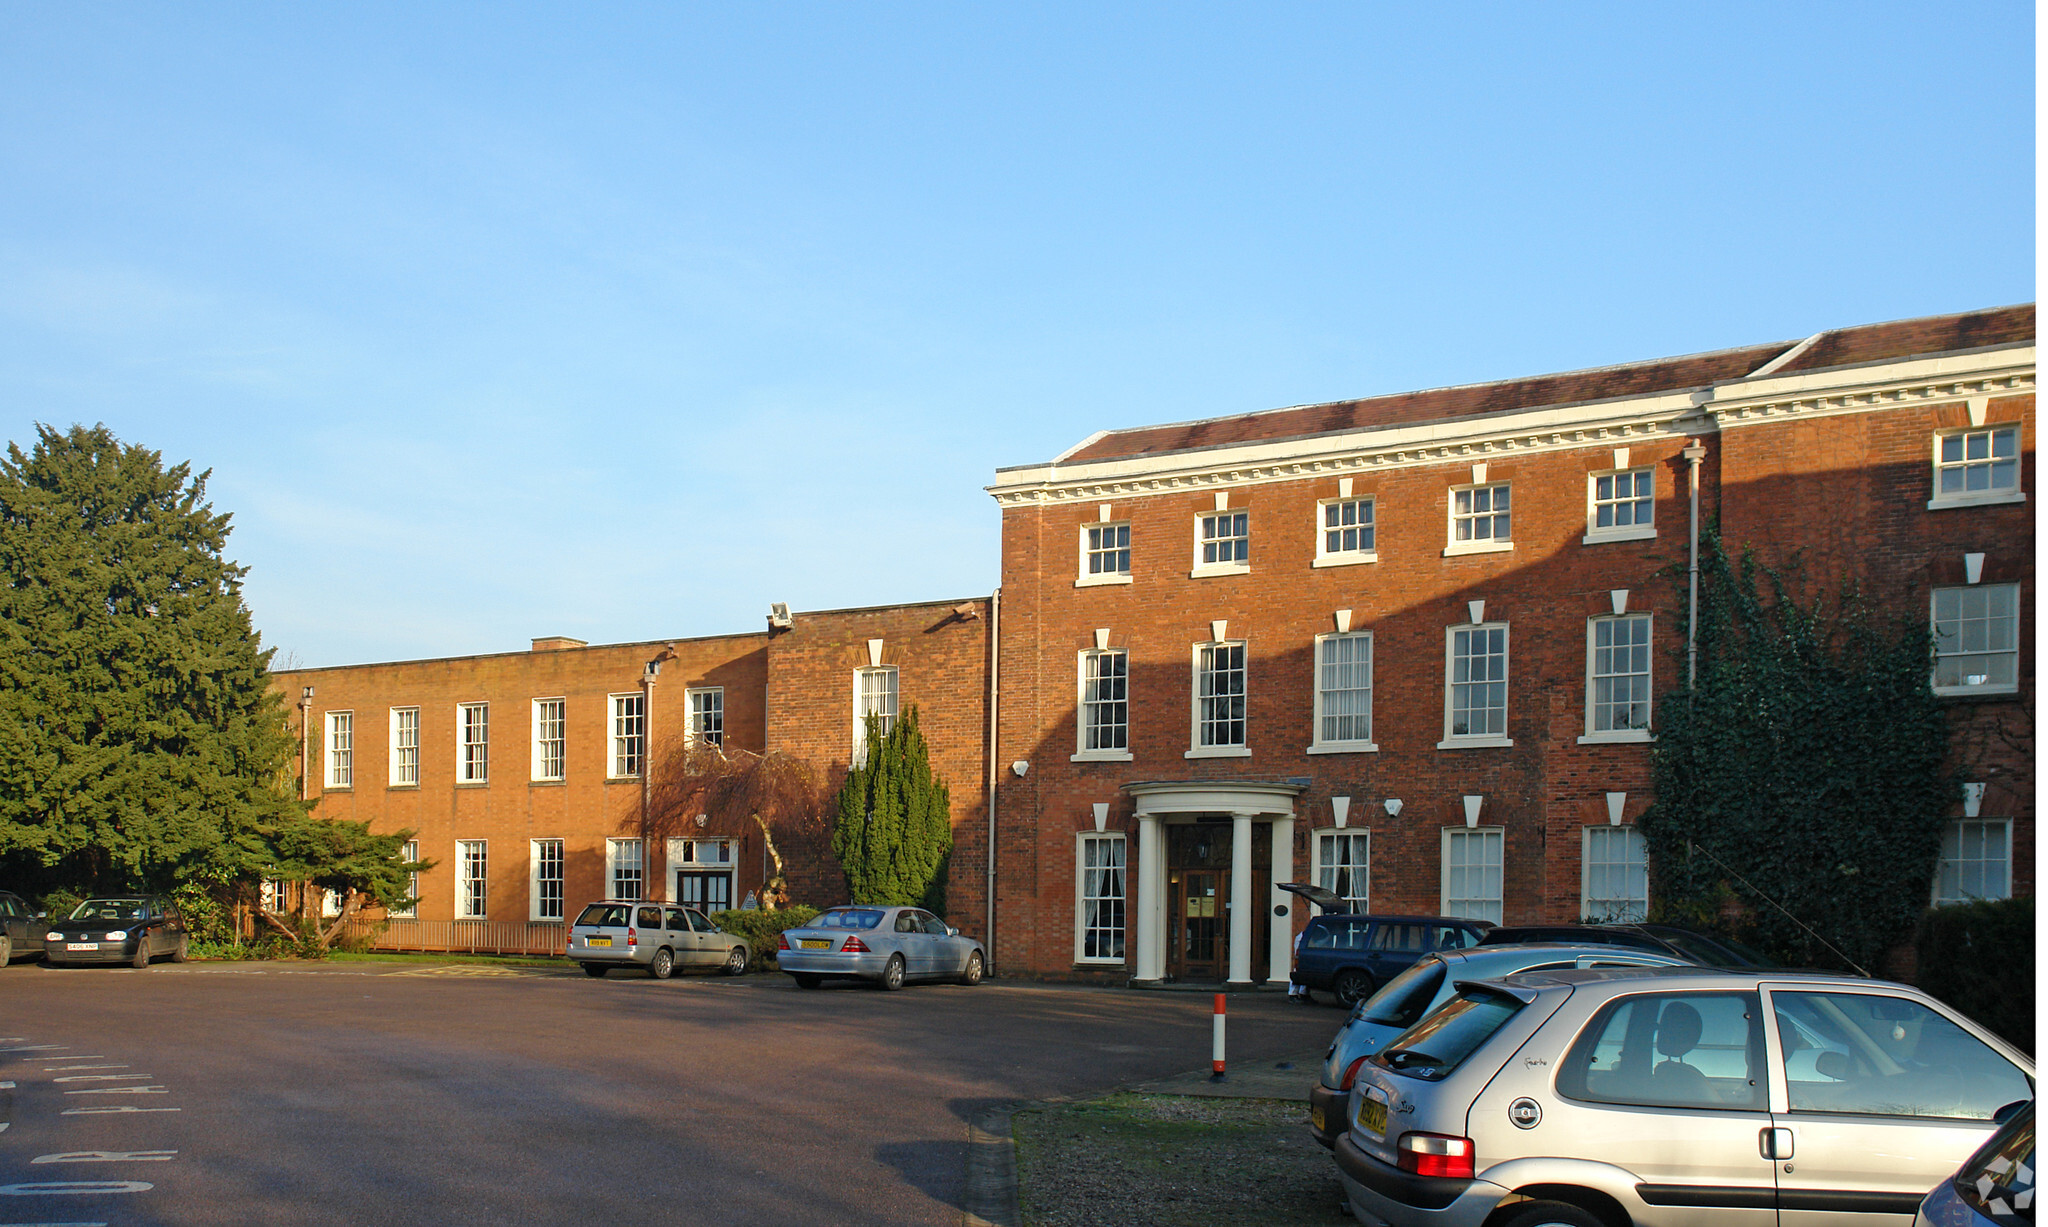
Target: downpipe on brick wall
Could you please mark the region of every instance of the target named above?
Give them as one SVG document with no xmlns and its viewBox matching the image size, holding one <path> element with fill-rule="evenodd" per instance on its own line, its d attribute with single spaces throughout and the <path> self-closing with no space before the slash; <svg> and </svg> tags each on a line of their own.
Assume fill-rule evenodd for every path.
<svg viewBox="0 0 2048 1227">
<path fill-rule="evenodd" d="M 1697 653 L 1697 603 L 1699 576 L 1699 537 L 1700 521 L 1699 494 L 1701 465 L 1708 452 L 1695 437 L 1681 453 L 1689 465 L 1690 513 L 1690 535 L 1688 585 L 1688 635 L 1687 640 L 1688 690 L 1696 689 Z"/>
<path fill-rule="evenodd" d="M 996 955 L 996 844 L 997 830 L 995 800 L 998 772 L 1000 607 L 1002 592 L 998 587 L 990 597 L 988 722 L 986 741 L 986 764 L 985 808 L 986 830 L 985 910 L 984 945 L 988 960 L 988 969 L 992 974 Z"/>
</svg>

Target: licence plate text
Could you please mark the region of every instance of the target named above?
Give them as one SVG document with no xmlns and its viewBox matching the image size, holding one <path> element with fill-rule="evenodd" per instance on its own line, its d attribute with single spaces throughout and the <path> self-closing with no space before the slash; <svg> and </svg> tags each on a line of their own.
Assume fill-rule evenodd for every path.
<svg viewBox="0 0 2048 1227">
<path fill-rule="evenodd" d="M 611 937 L 591 937 L 587 939 L 587 945 L 593 947 L 610 947 L 613 943 Z"/>
<path fill-rule="evenodd" d="M 800 939 L 800 947 L 806 949 L 831 949 L 831 943 L 829 939 Z"/>
<path fill-rule="evenodd" d="M 98 943 L 90 942 L 72 942 L 66 944 L 66 949 L 72 951 L 85 951 L 96 950 L 98 947 Z"/>
<path fill-rule="evenodd" d="M 1387 1123 L 1388 1105 L 1384 1098 L 1379 1097 L 1378 1093 L 1369 1091 L 1363 1099 L 1359 1115 L 1359 1124 L 1374 1137 L 1384 1137 Z"/>
</svg>

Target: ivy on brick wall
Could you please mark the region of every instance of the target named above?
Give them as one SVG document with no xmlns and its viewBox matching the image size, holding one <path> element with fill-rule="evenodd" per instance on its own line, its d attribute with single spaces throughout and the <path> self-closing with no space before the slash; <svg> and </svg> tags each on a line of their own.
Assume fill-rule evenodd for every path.
<svg viewBox="0 0 2048 1227">
<path fill-rule="evenodd" d="M 852 903 L 921 906 L 943 917 L 945 910 L 945 885 L 952 847 L 949 791 L 931 769 L 928 746 L 919 726 L 918 710 L 911 706 L 884 736 L 874 715 L 866 717 L 864 761 L 852 768 L 838 795 L 832 848 L 846 875 Z"/>
<path fill-rule="evenodd" d="M 1652 761 L 1656 801 L 1641 822 L 1651 861 L 1653 914 L 1658 919 L 1725 930 L 1791 966 L 1843 967 L 1845 958 L 1877 973 L 1885 950 L 1909 939 L 1928 899 L 1946 816 L 1959 791 L 1945 769 L 1949 724 L 1930 687 L 1930 635 L 1925 619 L 1879 611 L 1852 587 L 1805 596 L 1788 574 L 1762 565 L 1750 550 L 1734 563 L 1711 529 L 1701 540 L 1697 684 L 1665 699 Z"/>
</svg>

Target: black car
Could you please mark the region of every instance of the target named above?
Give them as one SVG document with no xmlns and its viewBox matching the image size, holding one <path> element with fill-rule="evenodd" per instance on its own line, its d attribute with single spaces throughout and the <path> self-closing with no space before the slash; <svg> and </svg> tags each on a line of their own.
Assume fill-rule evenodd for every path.
<svg viewBox="0 0 2048 1227">
<path fill-rule="evenodd" d="M 24 898 L 10 892 L 0 891 L 0 967 L 16 958 L 32 958 L 43 953 L 44 920 Z"/>
<path fill-rule="evenodd" d="M 1581 925 L 1577 924 L 1525 925 L 1492 928 L 1481 941 L 1482 946 L 1543 942 L 1593 943 L 1672 954 L 1700 965 L 1738 970 L 1778 968 L 1778 963 L 1732 939 L 1667 925 L 1643 924 Z"/>
<path fill-rule="evenodd" d="M 45 962 L 52 965 L 127 963 L 137 968 L 145 968 L 153 957 L 169 956 L 174 962 L 184 962 L 188 954 L 188 936 L 181 917 L 172 902 L 160 896 L 143 895 L 89 899 L 81 903 L 64 920 L 52 921 L 44 937 Z"/>
<path fill-rule="evenodd" d="M 1294 882 L 1281 887 L 1324 909 L 1324 914 L 1312 917 L 1296 941 L 1293 983 L 1312 999 L 1312 990 L 1329 991 L 1347 1008 L 1368 997 L 1383 983 L 1411 967 L 1425 955 L 1440 950 L 1461 949 L 1477 944 L 1491 927 L 1488 922 L 1438 916 L 1362 914 L 1345 912 L 1343 899 L 1323 888 Z"/>
</svg>

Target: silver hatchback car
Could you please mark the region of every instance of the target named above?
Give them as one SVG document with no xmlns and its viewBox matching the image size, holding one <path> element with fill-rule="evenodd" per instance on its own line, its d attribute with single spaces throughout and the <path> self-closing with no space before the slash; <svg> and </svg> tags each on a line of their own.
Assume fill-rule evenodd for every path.
<svg viewBox="0 0 2048 1227">
<path fill-rule="evenodd" d="M 1460 983 L 1455 995 L 1363 1064 L 1335 1155 L 1351 1211 L 1364 1224 L 1607 1227 L 1671 1225 L 1898 1224 L 1914 1213 L 1922 1197 L 2033 1095 L 2034 1065 L 2024 1054 L 1915 988 L 1859 978 L 1787 971 L 1741 972 L 1701 969 L 1555 971 Z"/>
<path fill-rule="evenodd" d="M 750 954 L 744 940 L 721 929 L 699 910 L 656 901 L 636 900 L 607 901 L 587 904 L 570 929 L 566 953 L 588 976 L 601 977 L 616 967 L 641 967 L 656 979 L 668 979 L 676 969 L 721 971 L 730 977 L 745 974 Z"/>
</svg>

